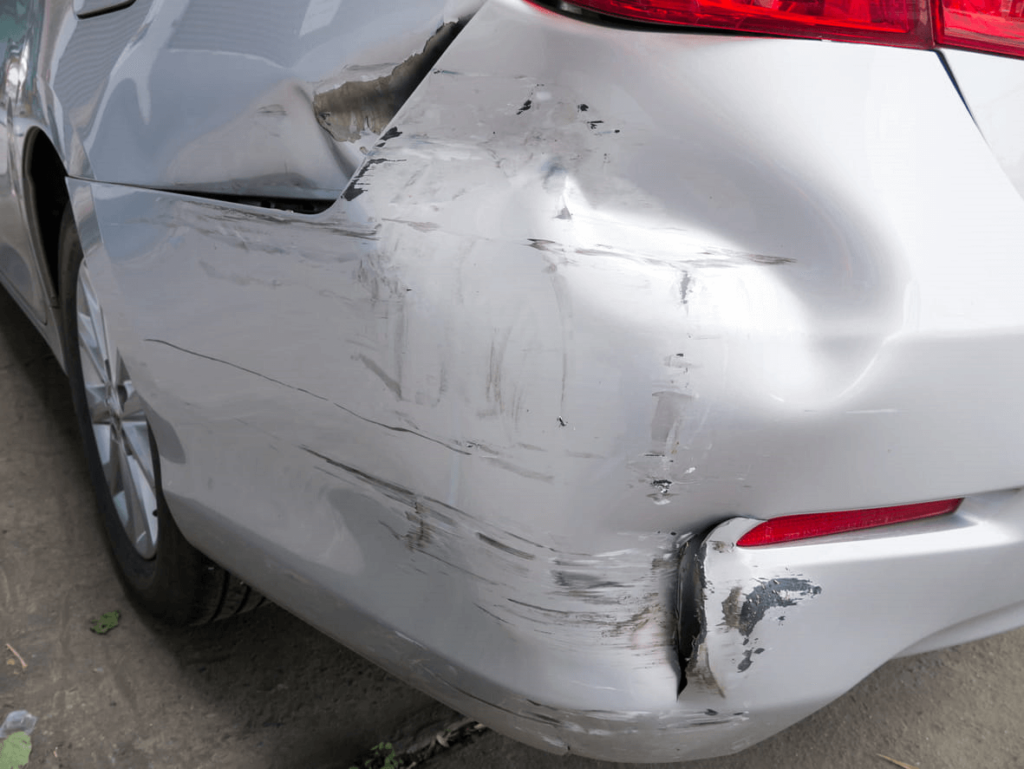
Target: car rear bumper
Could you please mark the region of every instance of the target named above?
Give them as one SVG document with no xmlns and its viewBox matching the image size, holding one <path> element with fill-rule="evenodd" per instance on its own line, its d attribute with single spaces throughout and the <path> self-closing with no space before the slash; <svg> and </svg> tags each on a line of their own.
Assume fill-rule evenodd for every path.
<svg viewBox="0 0 1024 769">
<path fill-rule="evenodd" d="M 1016 489 L 1024 484 L 1024 409 L 1017 407 L 1024 365 L 1024 205 L 983 141 L 935 53 L 846 44 L 641 32 L 592 26 L 510 0 L 499 0 L 479 12 L 408 101 L 339 202 L 322 215 L 304 216 L 161 192 L 75 180 L 69 185 L 88 260 L 136 385 L 149 404 L 170 505 L 185 536 L 273 599 L 404 678 L 493 727 L 540 747 L 617 760 L 670 760 L 736 751 L 812 712 L 895 654 L 1011 626 L 1020 597 L 1024 512 Z M 864 534 L 748 551 L 732 545 L 756 518 L 906 503 L 967 495 L 956 515 Z M 691 611 L 701 618 L 702 643 L 684 674 L 679 619 Z M 683 576 L 702 578 L 691 602 L 681 601 L 679 571 L 685 550 L 703 544 L 703 554 Z M 754 598 L 768 602 L 756 623 L 734 619 Z"/>
</svg>

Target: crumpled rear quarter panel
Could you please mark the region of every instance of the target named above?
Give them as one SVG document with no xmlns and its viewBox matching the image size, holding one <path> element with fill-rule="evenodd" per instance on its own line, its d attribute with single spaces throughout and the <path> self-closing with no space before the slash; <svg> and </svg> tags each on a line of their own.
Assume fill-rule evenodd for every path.
<svg viewBox="0 0 1024 769">
<path fill-rule="evenodd" d="M 1024 362 L 1024 314 L 1017 296 L 1024 211 L 933 53 L 858 45 L 628 31 L 587 25 L 511 0 L 495 0 L 473 19 L 402 109 L 335 206 L 314 217 L 72 180 L 73 203 L 93 275 L 139 390 L 150 408 L 168 499 L 186 537 L 289 609 L 436 696 L 533 745 L 616 760 L 669 760 L 735 751 L 804 716 L 851 685 L 846 674 L 795 680 L 785 692 L 695 680 L 681 693 L 676 604 L 680 548 L 725 519 L 893 504 L 1020 486 L 1024 412 L 992 410 L 991 403 L 1014 403 Z M 748 665 L 798 670 L 801 654 L 862 619 L 829 614 L 801 626 L 795 612 L 783 652 Z M 869 644 L 851 666 L 866 671 L 939 627 L 894 615 L 900 644 Z M 918 568 L 941 571 L 942 555 L 934 552 Z M 828 568 L 814 577 L 823 597 L 830 589 Z"/>
<path fill-rule="evenodd" d="M 459 24 L 472 16 L 480 0 L 391 0 L 385 13 L 376 4 L 321 0 L 306 3 L 265 0 L 221 0 L 215 3 L 186 0 L 137 0 L 126 7 L 83 19 L 75 17 L 70 2 L 48 2 L 38 51 L 40 92 L 30 98 L 70 175 L 99 181 L 212 194 L 330 200 L 339 194 L 388 119 L 410 89 L 395 81 L 418 73 L 418 61 L 439 51 Z"/>
</svg>

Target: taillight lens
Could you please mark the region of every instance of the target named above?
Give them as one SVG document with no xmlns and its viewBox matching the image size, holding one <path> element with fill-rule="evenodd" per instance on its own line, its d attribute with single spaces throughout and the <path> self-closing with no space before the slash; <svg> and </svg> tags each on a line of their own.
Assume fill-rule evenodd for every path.
<svg viewBox="0 0 1024 769">
<path fill-rule="evenodd" d="M 877 42 L 903 46 L 928 47 L 931 43 L 927 0 L 578 0 L 575 4 L 599 12 L 623 18 L 668 24 L 787 36 Z"/>
<path fill-rule="evenodd" d="M 920 48 L 942 45 L 1024 57 L 1024 0 L 572 0 L 571 4 L 613 17 L 672 25 L 784 36 L 871 43 Z"/>
<path fill-rule="evenodd" d="M 936 43 L 1019 56 L 1024 55 L 1024 0 L 937 0 Z"/>
<path fill-rule="evenodd" d="M 955 511 L 963 500 L 959 498 L 924 503 L 878 508 L 786 516 L 771 519 L 753 528 L 738 540 L 737 546 L 750 547 L 769 545 L 888 525 L 951 513 Z"/>
</svg>

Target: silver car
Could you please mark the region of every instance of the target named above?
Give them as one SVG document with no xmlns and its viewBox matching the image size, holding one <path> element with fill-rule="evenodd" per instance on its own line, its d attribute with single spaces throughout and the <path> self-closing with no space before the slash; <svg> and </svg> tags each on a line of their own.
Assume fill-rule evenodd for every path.
<svg viewBox="0 0 1024 769">
<path fill-rule="evenodd" d="M 116 564 L 139 605 L 172 622 L 199 623 L 255 607 L 265 595 L 403 679 L 499 731 L 546 750 L 624 761 L 666 761 L 733 753 L 786 727 L 838 696 L 888 659 L 978 638 L 1024 624 L 1024 27 L 1018 6 L 972 0 L 542 0 L 393 0 L 355 4 L 332 0 L 0 0 L 2 69 L 0 124 L 0 278 L 63 363 L 69 377 L 98 505 Z"/>
</svg>

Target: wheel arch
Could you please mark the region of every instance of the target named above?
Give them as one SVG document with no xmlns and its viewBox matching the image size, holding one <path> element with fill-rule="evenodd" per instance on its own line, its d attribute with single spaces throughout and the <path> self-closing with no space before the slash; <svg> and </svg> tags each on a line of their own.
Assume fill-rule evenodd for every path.
<svg viewBox="0 0 1024 769">
<path fill-rule="evenodd" d="M 66 180 L 67 174 L 63 161 L 50 137 L 40 128 L 34 128 L 26 135 L 23 168 L 27 222 L 31 230 L 41 275 L 45 283 L 53 311 L 59 311 L 59 240 L 62 215 L 69 202 Z"/>
</svg>

